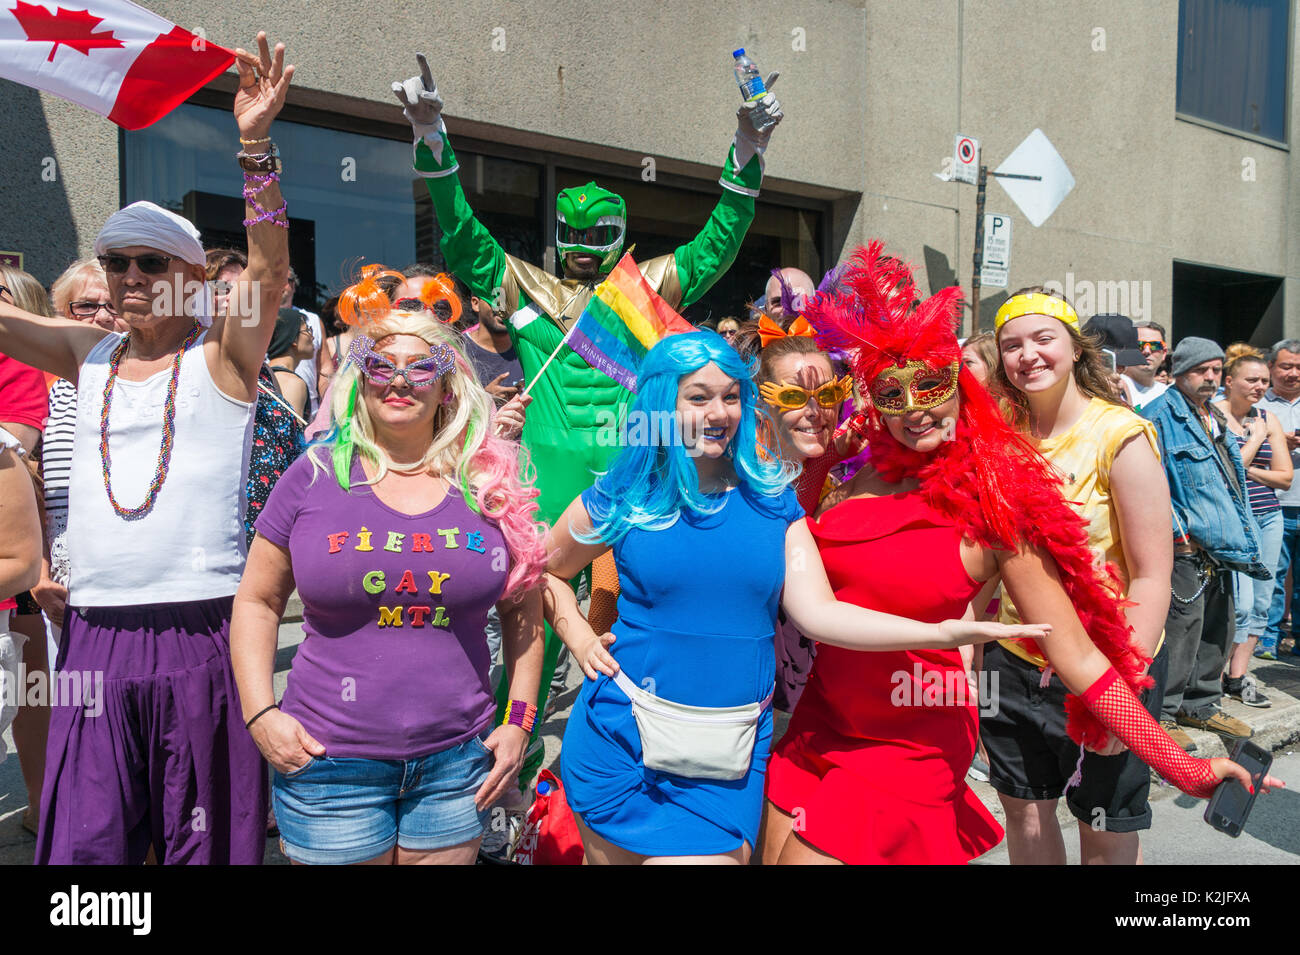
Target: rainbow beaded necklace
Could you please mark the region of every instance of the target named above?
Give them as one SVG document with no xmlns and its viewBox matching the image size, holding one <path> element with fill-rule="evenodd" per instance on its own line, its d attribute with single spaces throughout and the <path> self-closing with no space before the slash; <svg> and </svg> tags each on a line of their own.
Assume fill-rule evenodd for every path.
<svg viewBox="0 0 1300 955">
<path fill-rule="evenodd" d="M 144 503 L 134 508 L 123 508 L 116 500 L 111 487 L 111 460 L 109 444 L 109 420 L 113 390 L 119 366 L 129 344 L 129 334 L 123 337 L 110 356 L 107 379 L 104 387 L 100 430 L 101 434 L 100 453 L 104 483 L 109 501 L 118 516 L 128 521 L 142 518 L 152 510 L 167 475 L 174 438 L 174 428 L 177 391 L 182 360 L 185 354 L 202 332 L 202 327 L 197 321 L 179 348 L 174 360 L 164 408 L 163 435 L 156 469 Z"/>
</svg>

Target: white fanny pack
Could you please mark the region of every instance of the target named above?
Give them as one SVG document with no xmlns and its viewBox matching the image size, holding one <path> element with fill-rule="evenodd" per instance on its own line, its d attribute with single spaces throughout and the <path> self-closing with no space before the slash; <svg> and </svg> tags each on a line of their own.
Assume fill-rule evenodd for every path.
<svg viewBox="0 0 1300 955">
<path fill-rule="evenodd" d="M 771 692 L 763 701 L 737 706 L 720 708 L 692 706 L 663 699 L 638 688 L 621 669 L 613 679 L 630 700 L 641 740 L 644 767 L 656 771 L 696 779 L 739 780 L 749 772 L 759 718 L 772 701 Z"/>
</svg>

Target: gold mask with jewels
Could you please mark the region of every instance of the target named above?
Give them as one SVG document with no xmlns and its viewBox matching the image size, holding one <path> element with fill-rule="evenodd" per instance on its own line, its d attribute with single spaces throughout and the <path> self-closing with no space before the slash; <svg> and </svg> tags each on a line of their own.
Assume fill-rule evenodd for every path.
<svg viewBox="0 0 1300 955">
<path fill-rule="evenodd" d="M 892 366 L 879 374 L 871 386 L 870 393 L 873 405 L 882 414 L 899 416 L 911 412 L 929 410 L 948 402 L 957 392 L 959 362 L 955 361 L 945 367 L 936 369 L 920 361 L 912 360 L 901 366 Z"/>
</svg>

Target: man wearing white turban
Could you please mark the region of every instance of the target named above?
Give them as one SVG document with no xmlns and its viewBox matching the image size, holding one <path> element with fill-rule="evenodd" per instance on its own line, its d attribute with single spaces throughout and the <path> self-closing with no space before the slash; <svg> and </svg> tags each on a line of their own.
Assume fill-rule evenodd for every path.
<svg viewBox="0 0 1300 955">
<path fill-rule="evenodd" d="M 246 554 L 242 509 L 258 375 L 275 322 L 288 267 L 287 211 L 279 189 L 279 161 L 268 133 L 282 106 L 294 68 L 258 34 L 258 56 L 238 51 L 240 82 L 233 108 L 243 150 L 249 265 L 235 284 L 227 314 L 214 320 L 199 233 L 188 220 L 148 202 L 137 202 L 111 216 L 94 243 L 114 306 L 129 330 L 123 336 L 86 323 L 40 317 L 0 303 L 0 351 L 73 382 L 79 390 L 69 492 L 70 592 L 57 665 L 60 672 L 84 674 L 82 699 L 53 699 L 36 861 L 57 864 L 139 864 L 152 852 L 159 863 L 259 863 L 264 853 L 267 800 L 264 765 L 244 726 L 227 650 L 231 607 Z"/>
</svg>

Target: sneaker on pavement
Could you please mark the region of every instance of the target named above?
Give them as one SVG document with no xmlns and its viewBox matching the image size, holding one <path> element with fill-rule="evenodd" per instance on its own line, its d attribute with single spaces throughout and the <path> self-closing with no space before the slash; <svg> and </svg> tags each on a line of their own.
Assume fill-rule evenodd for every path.
<svg viewBox="0 0 1300 955">
<path fill-rule="evenodd" d="M 988 782 L 989 778 L 988 773 L 990 768 L 976 755 L 972 761 L 967 773 L 968 777 L 977 781 L 984 782 Z"/>
<path fill-rule="evenodd" d="M 1172 720 L 1162 720 L 1160 724 L 1162 729 L 1172 738 L 1174 742 L 1186 751 L 1190 753 L 1195 751 L 1197 747 L 1195 743 L 1189 735 Z"/>
<path fill-rule="evenodd" d="M 1245 705 L 1258 708 L 1266 708 L 1271 706 L 1271 702 L 1268 697 L 1261 692 L 1257 680 L 1252 676 L 1246 675 L 1239 678 L 1232 678 L 1225 676 L 1223 680 L 1223 689 L 1224 695 L 1241 702 Z"/>
<path fill-rule="evenodd" d="M 1229 716 L 1221 711 L 1216 711 L 1213 715 L 1207 718 L 1197 718 L 1181 713 L 1177 713 L 1176 720 L 1178 724 L 1217 733 L 1230 738 L 1243 739 L 1250 738 L 1253 734 L 1253 730 L 1241 720 Z"/>
<path fill-rule="evenodd" d="M 1271 644 L 1267 645 L 1260 643 L 1256 648 L 1253 655 L 1257 658 L 1265 660 L 1277 660 L 1277 650 L 1276 646 Z"/>
<path fill-rule="evenodd" d="M 479 863 L 493 865 L 510 865 L 515 864 L 513 859 L 519 836 L 523 827 L 523 815 L 518 813 L 507 811 L 498 806 L 493 808 L 492 819 L 480 845 L 479 854 Z"/>
</svg>

